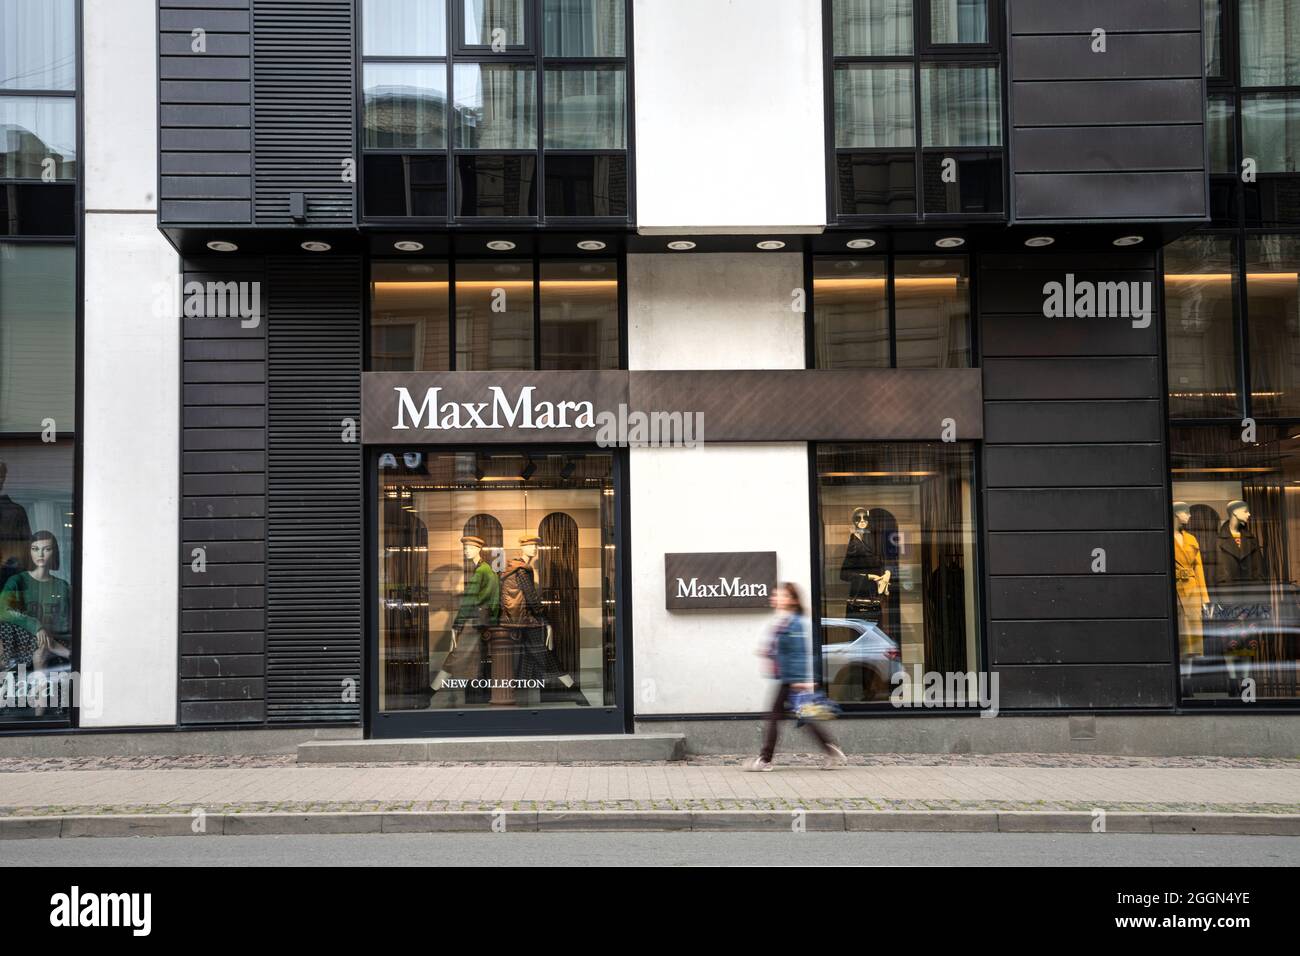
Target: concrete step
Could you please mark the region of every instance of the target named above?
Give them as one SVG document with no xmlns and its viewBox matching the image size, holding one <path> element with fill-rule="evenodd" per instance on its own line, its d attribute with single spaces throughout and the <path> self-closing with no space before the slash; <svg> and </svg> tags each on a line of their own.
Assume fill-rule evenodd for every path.
<svg viewBox="0 0 1300 956">
<path fill-rule="evenodd" d="M 633 734 L 629 735 L 587 735 L 430 738 L 358 740 L 311 740 L 298 745 L 297 756 L 298 763 L 462 762 L 538 762 L 542 763 L 672 761 L 685 758 L 685 736 L 681 734 Z"/>
</svg>

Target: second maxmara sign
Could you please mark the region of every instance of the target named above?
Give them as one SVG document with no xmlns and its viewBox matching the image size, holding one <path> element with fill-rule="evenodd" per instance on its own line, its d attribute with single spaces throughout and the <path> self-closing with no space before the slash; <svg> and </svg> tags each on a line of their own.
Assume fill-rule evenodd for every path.
<svg viewBox="0 0 1300 956">
<path fill-rule="evenodd" d="M 869 370 L 560 371 L 454 372 L 376 372 L 363 375 L 362 439 L 366 444 L 420 445 L 571 443 L 610 445 L 659 443 L 659 432 L 667 430 L 687 444 L 708 442 L 879 440 L 977 440 L 982 438 L 981 378 L 979 369 L 937 370 Z"/>
</svg>

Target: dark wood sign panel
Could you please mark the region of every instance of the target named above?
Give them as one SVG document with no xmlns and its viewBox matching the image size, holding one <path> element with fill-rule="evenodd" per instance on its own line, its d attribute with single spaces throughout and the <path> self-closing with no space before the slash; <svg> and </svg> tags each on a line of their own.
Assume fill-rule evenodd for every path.
<svg viewBox="0 0 1300 956">
<path fill-rule="evenodd" d="M 698 416 L 703 442 L 910 440 L 917 441 L 978 440 L 983 437 L 981 369 L 923 370 L 867 369 L 853 370 L 374 372 L 364 374 L 362 441 L 368 444 L 465 444 L 594 443 L 607 416 L 662 413 Z"/>
<path fill-rule="evenodd" d="M 666 553 L 665 560 L 666 609 L 672 610 L 758 608 L 769 608 L 770 597 L 776 585 L 776 552 L 726 552 L 722 553 Z"/>
</svg>

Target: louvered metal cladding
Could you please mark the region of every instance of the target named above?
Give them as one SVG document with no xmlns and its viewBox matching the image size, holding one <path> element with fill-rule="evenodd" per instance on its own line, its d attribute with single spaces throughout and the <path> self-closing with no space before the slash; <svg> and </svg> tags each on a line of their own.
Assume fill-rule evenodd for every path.
<svg viewBox="0 0 1300 956">
<path fill-rule="evenodd" d="M 361 263 L 356 258 L 294 258 L 268 259 L 268 457 L 266 635 L 267 670 L 266 695 L 268 722 L 359 721 L 363 638 L 363 496 L 360 440 L 344 441 L 344 418 L 359 422 L 362 355 Z M 344 694 L 350 680 L 356 693 Z"/>
<path fill-rule="evenodd" d="M 253 0 L 254 65 L 254 194 L 255 220 L 258 225 L 290 223 L 290 193 L 305 193 L 307 223 L 346 225 L 354 222 L 355 184 L 344 181 L 344 161 L 354 159 L 354 0 Z"/>
</svg>

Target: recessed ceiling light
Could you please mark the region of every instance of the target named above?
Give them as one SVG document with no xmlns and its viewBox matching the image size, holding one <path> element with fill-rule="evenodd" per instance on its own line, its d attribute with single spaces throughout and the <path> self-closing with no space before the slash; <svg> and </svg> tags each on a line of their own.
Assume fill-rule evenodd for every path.
<svg viewBox="0 0 1300 956">
<path fill-rule="evenodd" d="M 394 248 L 400 251 L 409 252 L 417 252 L 423 250 L 425 247 L 423 243 L 416 241 L 405 240 L 394 243 Z"/>
<path fill-rule="evenodd" d="M 1053 237 L 1045 236 L 1039 236 L 1027 239 L 1024 244 L 1028 247 L 1035 248 L 1045 247 L 1054 244 L 1055 240 Z"/>
<path fill-rule="evenodd" d="M 1144 241 L 1142 236 L 1131 235 L 1118 238 L 1113 241 L 1113 245 L 1121 247 L 1137 245 Z"/>
<path fill-rule="evenodd" d="M 598 240 L 585 240 L 577 242 L 577 246 L 580 250 L 587 251 L 599 251 L 606 248 L 606 243 Z"/>
<path fill-rule="evenodd" d="M 490 250 L 495 251 L 510 251 L 516 249 L 516 243 L 506 240 L 494 240 L 486 243 L 486 247 Z"/>
<path fill-rule="evenodd" d="M 877 245 L 876 240 L 867 238 L 851 239 L 846 244 L 846 248 L 858 250 L 872 248 Z"/>
<path fill-rule="evenodd" d="M 670 250 L 679 251 L 686 251 L 696 248 L 696 243 L 692 241 L 682 240 L 668 242 L 667 246 Z"/>
<path fill-rule="evenodd" d="M 213 251 L 226 253 L 238 251 L 238 247 L 235 243 L 227 241 L 216 240 L 207 242 L 207 248 Z"/>
<path fill-rule="evenodd" d="M 778 250 L 785 247 L 785 242 L 777 240 L 765 240 L 757 243 L 756 247 L 761 250 Z"/>
<path fill-rule="evenodd" d="M 328 243 L 317 241 L 308 241 L 301 244 L 301 248 L 307 251 L 314 252 L 327 252 L 331 250 L 332 246 Z"/>
<path fill-rule="evenodd" d="M 944 237 L 935 242 L 936 247 L 943 248 L 955 248 L 964 245 L 966 240 L 960 237 Z"/>
</svg>

